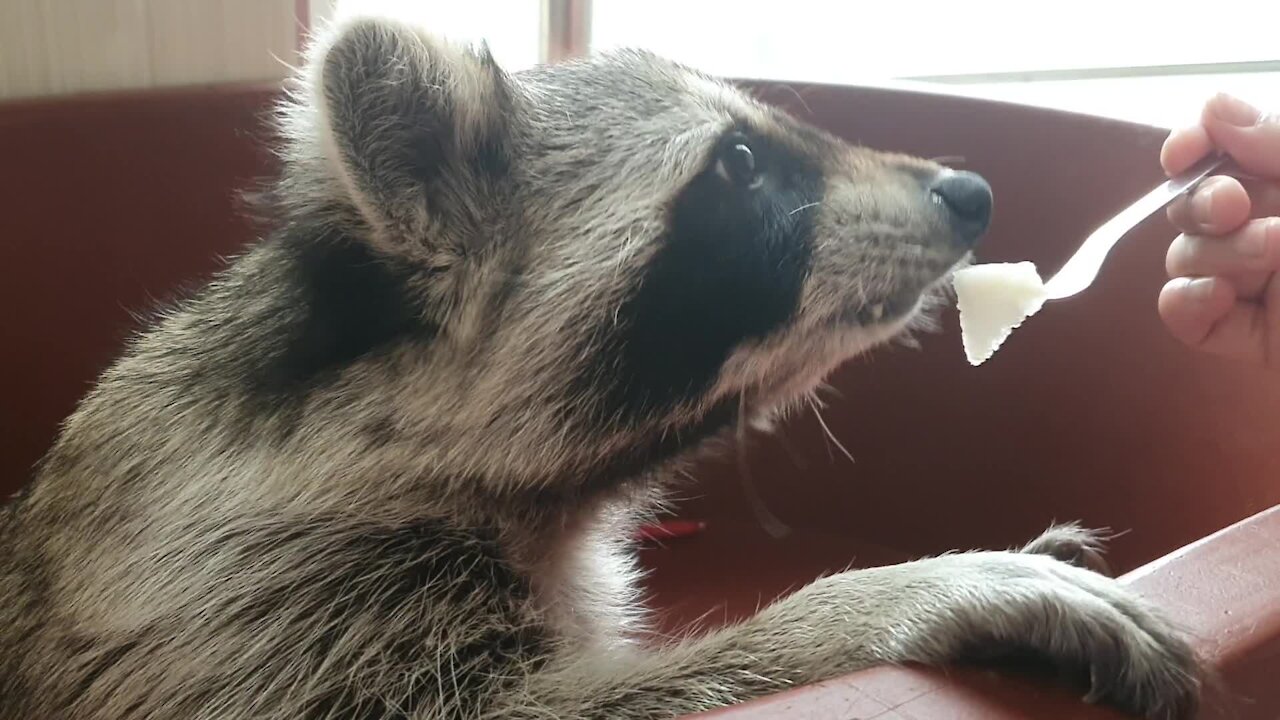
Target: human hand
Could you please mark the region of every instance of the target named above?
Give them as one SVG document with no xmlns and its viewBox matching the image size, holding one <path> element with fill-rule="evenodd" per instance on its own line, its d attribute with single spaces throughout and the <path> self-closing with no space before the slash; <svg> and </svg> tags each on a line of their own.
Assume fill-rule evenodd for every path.
<svg viewBox="0 0 1280 720">
<path fill-rule="evenodd" d="M 1161 151 L 1161 164 L 1168 175 L 1178 174 L 1215 149 L 1227 153 L 1241 169 L 1256 179 L 1241 180 L 1223 175 L 1208 178 L 1187 197 L 1179 198 L 1168 210 L 1170 220 L 1182 232 L 1170 245 L 1165 264 L 1171 279 L 1159 294 L 1158 311 L 1174 337 L 1197 349 L 1253 362 L 1280 372 L 1280 202 L 1280 114 L 1265 114 L 1234 97 L 1219 94 L 1206 102 L 1199 125 L 1170 133 Z"/>
</svg>

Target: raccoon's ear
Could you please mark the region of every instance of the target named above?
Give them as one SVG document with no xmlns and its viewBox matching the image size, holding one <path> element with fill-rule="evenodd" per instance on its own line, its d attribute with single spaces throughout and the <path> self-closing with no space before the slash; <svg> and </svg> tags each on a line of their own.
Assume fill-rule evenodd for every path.
<svg viewBox="0 0 1280 720">
<path fill-rule="evenodd" d="M 385 18 L 360 18 L 340 24 L 312 51 L 311 100 L 321 112 L 319 126 L 328 160 L 352 202 L 372 228 L 377 241 L 396 250 L 413 252 L 437 229 L 444 227 L 476 202 L 475 193 L 507 168 L 507 124 L 512 102 L 510 81 L 483 46 L 478 52 L 435 38 L 416 28 Z"/>
</svg>

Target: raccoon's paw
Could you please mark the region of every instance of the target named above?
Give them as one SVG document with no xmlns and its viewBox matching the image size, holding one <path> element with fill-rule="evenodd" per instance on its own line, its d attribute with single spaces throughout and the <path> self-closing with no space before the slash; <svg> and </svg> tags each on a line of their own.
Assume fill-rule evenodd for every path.
<svg viewBox="0 0 1280 720">
<path fill-rule="evenodd" d="M 1086 670 L 1090 688 L 1085 700 L 1107 704 L 1152 720 L 1181 720 L 1194 717 L 1200 699 L 1203 670 L 1192 648 L 1159 613 L 1117 582 L 1096 573 L 1049 558 L 1023 554 L 1004 554 L 998 567 L 989 566 L 988 593 L 981 610 L 974 613 L 978 627 L 975 655 L 982 657 L 1015 656 L 1030 651 L 1066 670 Z"/>
<path fill-rule="evenodd" d="M 1047 555 L 1065 563 L 1080 567 L 1108 577 L 1113 577 L 1111 569 L 1104 556 L 1106 550 L 1105 545 L 1110 538 L 1103 530 L 1088 529 L 1075 522 L 1053 526 L 1019 550 L 1024 553 Z"/>
</svg>

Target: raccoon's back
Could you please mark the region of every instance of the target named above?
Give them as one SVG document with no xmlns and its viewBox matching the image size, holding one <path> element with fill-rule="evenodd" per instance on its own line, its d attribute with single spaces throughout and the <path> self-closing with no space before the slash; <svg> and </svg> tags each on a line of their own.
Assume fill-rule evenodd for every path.
<svg viewBox="0 0 1280 720">
<path fill-rule="evenodd" d="M 39 691 L 31 685 L 29 664 L 37 655 L 38 638 L 43 634 L 50 608 L 45 593 L 40 555 L 32 546 L 35 541 L 32 536 L 24 536 L 16 507 L 0 508 L 0 720 L 14 720 L 30 717 L 29 704 Z"/>
</svg>

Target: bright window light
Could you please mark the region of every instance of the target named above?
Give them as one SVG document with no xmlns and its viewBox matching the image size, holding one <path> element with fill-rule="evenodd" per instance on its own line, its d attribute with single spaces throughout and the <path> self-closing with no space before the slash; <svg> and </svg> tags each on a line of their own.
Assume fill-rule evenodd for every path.
<svg viewBox="0 0 1280 720">
<path fill-rule="evenodd" d="M 542 6 L 535 0 L 420 0 L 338 0 L 334 9 L 324 16 L 342 17 L 354 13 L 371 13 L 384 14 L 418 23 L 447 38 L 466 43 L 487 42 L 495 58 L 503 68 L 513 72 L 532 66 L 540 60 Z"/>
<path fill-rule="evenodd" d="M 1017 2 L 1010 0 L 919 0 L 907 4 L 878 0 L 790 0 L 770 3 L 727 0 L 595 0 L 590 8 L 592 51 L 638 45 L 715 74 L 731 77 L 860 84 L 921 83 L 928 87 L 1161 125 L 1189 123 L 1210 93 L 1230 91 L 1261 105 L 1280 108 L 1280 2 L 1273 0 L 1219 0 L 1209 5 L 1171 0 L 1075 0 L 1069 3 Z M 513 72 L 539 62 L 544 0 L 338 0 L 338 13 L 365 10 L 393 13 L 423 23 L 445 35 L 468 41 L 487 39 L 500 63 Z"/>
</svg>

